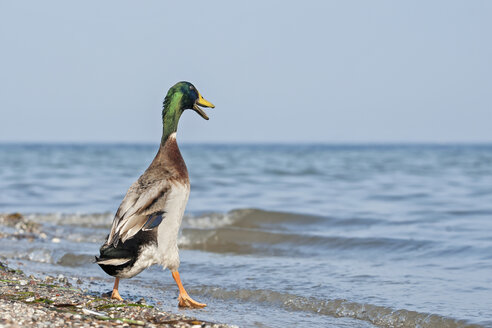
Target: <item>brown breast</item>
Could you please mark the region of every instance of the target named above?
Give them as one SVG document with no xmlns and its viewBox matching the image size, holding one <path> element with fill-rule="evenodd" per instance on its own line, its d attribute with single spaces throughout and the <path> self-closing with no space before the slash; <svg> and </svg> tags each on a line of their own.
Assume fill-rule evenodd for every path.
<svg viewBox="0 0 492 328">
<path fill-rule="evenodd" d="M 151 164 L 147 170 L 155 174 L 160 175 L 164 178 L 174 181 L 186 184 L 189 184 L 189 178 L 186 165 L 181 155 L 175 136 L 171 134 L 164 145 L 161 144 L 159 151 Z"/>
</svg>

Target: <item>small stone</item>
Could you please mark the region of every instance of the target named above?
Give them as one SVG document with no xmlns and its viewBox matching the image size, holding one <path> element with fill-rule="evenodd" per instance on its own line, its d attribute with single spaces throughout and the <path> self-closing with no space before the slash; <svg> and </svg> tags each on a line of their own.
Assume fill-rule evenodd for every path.
<svg viewBox="0 0 492 328">
<path fill-rule="evenodd" d="M 51 239 L 52 243 L 60 243 L 61 239 L 60 241 L 60 238 L 55 237 Z"/>
<path fill-rule="evenodd" d="M 26 280 L 19 280 L 19 284 L 22 286 L 24 286 L 28 284 L 28 281 Z"/>
<path fill-rule="evenodd" d="M 66 284 L 68 284 L 69 283 L 68 278 L 61 274 L 59 274 L 57 278 L 59 282 Z"/>
</svg>

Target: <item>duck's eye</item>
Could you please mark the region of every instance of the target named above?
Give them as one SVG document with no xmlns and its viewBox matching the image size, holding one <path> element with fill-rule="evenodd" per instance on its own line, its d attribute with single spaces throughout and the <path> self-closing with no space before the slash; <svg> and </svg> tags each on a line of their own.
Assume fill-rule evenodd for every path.
<svg viewBox="0 0 492 328">
<path fill-rule="evenodd" d="M 194 88 L 191 84 L 189 87 L 190 90 L 194 90 Z"/>
</svg>

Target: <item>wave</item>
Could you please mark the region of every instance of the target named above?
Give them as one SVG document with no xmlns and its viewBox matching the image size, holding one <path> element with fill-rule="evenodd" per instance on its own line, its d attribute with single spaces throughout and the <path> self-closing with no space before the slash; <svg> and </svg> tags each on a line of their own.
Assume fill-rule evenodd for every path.
<svg viewBox="0 0 492 328">
<path fill-rule="evenodd" d="M 320 226 L 350 228 L 381 224 L 385 221 L 371 218 L 334 218 L 311 215 L 281 212 L 266 211 L 257 209 L 241 209 L 231 211 L 225 214 L 215 213 L 192 217 L 184 217 L 182 235 L 179 241 L 180 248 L 222 253 L 281 255 L 305 255 L 324 254 L 328 251 L 356 250 L 361 251 L 381 250 L 388 252 L 395 252 L 414 251 L 431 245 L 433 241 L 408 239 L 369 237 L 350 237 L 335 235 L 321 235 L 317 232 Z"/>
<path fill-rule="evenodd" d="M 262 256 L 320 256 L 332 253 L 343 254 L 354 251 L 361 254 L 374 254 L 385 257 L 400 256 L 405 253 L 427 258 L 449 256 L 476 252 L 476 248 L 456 245 L 444 245 L 438 241 L 416 238 L 412 235 L 400 237 L 392 236 L 354 236 L 347 232 L 369 228 L 384 229 L 397 223 L 365 216 L 344 218 L 262 210 L 251 208 L 234 210 L 224 213 L 205 213 L 197 215 L 184 215 L 182 229 L 178 242 L 181 249 L 196 250 L 225 254 L 252 254 Z M 110 228 L 114 216 L 110 212 L 91 214 L 65 214 L 61 213 L 41 214 L 29 214 L 24 217 L 28 220 L 42 224 L 42 229 L 49 238 L 63 236 L 68 242 L 102 244 Z M 9 233 L 4 226 L 0 231 Z"/>
<path fill-rule="evenodd" d="M 336 251 L 351 250 L 364 251 L 378 251 L 397 252 L 413 251 L 425 248 L 433 243 L 432 241 L 422 240 L 387 238 L 357 237 L 325 236 L 302 234 L 240 229 L 227 227 L 210 230 L 190 229 L 184 229 L 182 236 L 179 240 L 180 247 L 184 249 L 190 249 L 221 253 L 258 254 L 277 255 L 313 255 L 317 253 L 321 255 L 331 250 Z"/>
<path fill-rule="evenodd" d="M 298 226 L 315 225 L 340 226 L 364 226 L 383 223 L 385 221 L 372 218 L 337 218 L 296 213 L 272 211 L 251 208 L 233 210 L 227 213 L 210 213 L 197 216 L 185 216 L 183 222 L 183 227 L 200 228 L 215 228 L 227 226 L 238 228 L 284 230 L 287 228 L 297 228 Z"/>
<path fill-rule="evenodd" d="M 435 242 L 427 240 L 418 240 L 406 238 L 358 237 L 339 235 L 340 229 L 362 228 L 386 223 L 385 221 L 372 218 L 357 217 L 349 218 L 338 218 L 283 212 L 278 212 L 255 209 L 239 209 L 224 213 L 208 213 L 192 216 L 187 214 L 183 220 L 183 227 L 179 242 L 179 248 L 220 253 L 290 256 L 321 255 L 331 251 L 348 251 L 389 253 L 400 252 L 413 252 L 424 248 L 428 249 Z M 63 238 L 73 242 L 102 242 L 110 227 L 114 216 L 110 212 L 99 214 L 31 214 L 26 216 L 27 219 L 39 223 L 43 223 L 47 234 L 58 231 L 54 234 L 63 234 Z M 322 235 L 319 230 L 329 232 Z"/>
<path fill-rule="evenodd" d="M 353 302 L 343 299 L 323 300 L 312 297 L 309 298 L 296 295 L 268 290 L 253 290 L 247 289 L 231 290 L 227 290 L 216 287 L 203 287 L 190 290 L 194 294 L 204 295 L 215 299 L 228 300 L 232 299 L 236 300 L 255 303 L 261 303 L 273 306 L 278 306 L 289 311 L 299 311 L 335 317 L 346 317 L 366 321 L 380 327 L 398 327 L 445 328 L 479 328 L 483 326 L 476 324 L 472 324 L 464 320 L 459 320 L 435 314 L 417 312 L 404 309 L 395 310 L 389 307 Z"/>
<path fill-rule="evenodd" d="M 41 214 L 35 213 L 25 215 L 26 219 L 36 222 L 41 223 L 50 223 L 58 225 L 70 225 L 94 228 L 107 228 L 111 227 L 111 224 L 114 217 L 114 214 L 108 212 L 104 213 L 97 213 L 87 214 L 73 213 L 69 214 L 65 213 L 45 213 Z"/>
<path fill-rule="evenodd" d="M 241 228 L 262 228 L 283 229 L 287 226 L 290 228 L 297 226 L 314 225 L 318 224 L 334 226 L 346 225 L 347 226 L 363 226 L 384 223 L 387 221 L 370 218 L 337 218 L 305 214 L 262 210 L 253 208 L 231 210 L 226 213 L 218 213 L 214 212 L 197 215 L 185 215 L 183 219 L 183 226 L 190 228 L 212 229 L 227 226 Z M 59 225 L 71 225 L 96 228 L 105 228 L 110 227 L 115 213 L 106 212 L 104 213 L 93 213 L 89 214 L 81 213 L 36 213 L 24 214 L 25 218 L 31 221 L 42 223 L 51 223 Z"/>
</svg>

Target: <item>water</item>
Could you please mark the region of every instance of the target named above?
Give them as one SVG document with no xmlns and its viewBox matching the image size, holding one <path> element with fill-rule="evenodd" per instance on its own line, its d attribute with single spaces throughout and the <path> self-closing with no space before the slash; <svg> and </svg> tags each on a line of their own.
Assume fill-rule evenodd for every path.
<svg viewBox="0 0 492 328">
<path fill-rule="evenodd" d="M 190 294 L 209 306 L 204 310 L 183 312 L 205 319 L 251 327 L 319 326 L 328 327 L 460 327 L 472 324 L 492 327 L 492 145 L 182 145 L 182 152 L 189 169 L 192 190 L 180 239 L 182 279 Z M 153 145 L 0 145 L 0 212 L 20 212 L 41 224 L 47 237 L 31 241 L 0 239 L 0 251 L 10 262 L 28 272 L 83 277 L 92 292 L 110 291 L 113 280 L 91 261 L 109 230 L 112 217 L 130 184 L 145 170 L 158 148 Z M 177 289 L 169 273 L 155 266 L 132 279 L 121 281 L 120 292 L 124 298 L 144 298 L 166 310 L 177 311 Z"/>
</svg>

